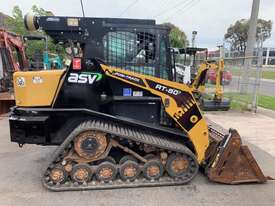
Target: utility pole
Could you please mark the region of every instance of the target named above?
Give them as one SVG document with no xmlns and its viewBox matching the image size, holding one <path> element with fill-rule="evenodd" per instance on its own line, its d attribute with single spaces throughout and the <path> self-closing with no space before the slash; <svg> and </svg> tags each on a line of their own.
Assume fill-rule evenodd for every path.
<svg viewBox="0 0 275 206">
<path fill-rule="evenodd" d="M 248 37 L 247 45 L 245 53 L 245 56 L 244 67 L 242 71 L 240 92 L 243 93 L 247 93 L 248 89 L 249 77 L 249 69 L 251 69 L 252 63 L 252 59 L 254 48 L 256 41 L 256 32 L 258 16 L 260 3 L 260 0 L 253 0 L 252 10 L 251 15 L 249 22 L 249 26 Z"/>
<path fill-rule="evenodd" d="M 258 99 L 257 94 L 258 96 L 258 91 L 260 84 L 262 71 L 263 61 L 263 32 L 261 28 L 261 30 L 260 37 L 258 43 L 258 55 L 257 64 L 256 75 L 254 83 L 252 98 L 252 110 L 255 114 L 257 111 L 257 107 Z"/>
<path fill-rule="evenodd" d="M 195 47 L 195 44 L 196 36 L 198 32 L 197 31 L 193 31 L 192 34 L 192 47 Z"/>
<path fill-rule="evenodd" d="M 219 49 L 219 57 L 220 59 L 224 59 L 225 53 L 224 49 L 225 51 L 224 47 L 224 43 L 223 45 L 219 45 L 217 46 Z"/>
</svg>

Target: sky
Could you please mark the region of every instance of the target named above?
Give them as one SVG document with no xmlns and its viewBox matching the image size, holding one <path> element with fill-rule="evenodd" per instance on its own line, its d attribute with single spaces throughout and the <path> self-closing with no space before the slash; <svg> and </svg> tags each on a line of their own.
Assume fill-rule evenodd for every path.
<svg viewBox="0 0 275 206">
<path fill-rule="evenodd" d="M 230 25 L 235 23 L 238 19 L 249 18 L 250 16 L 252 5 L 252 0 L 83 0 L 84 7 L 86 16 L 95 17 L 112 17 L 135 18 L 156 19 L 158 23 L 171 22 L 181 28 L 187 35 L 189 40 L 191 40 L 192 31 L 199 31 L 196 40 L 196 45 L 200 47 L 214 48 L 223 43 L 223 37 L 227 29 Z M 57 16 L 82 16 L 80 0 L 55 0 L 51 1 L 47 0 L 10 0 L 8 1 L 0 0 L 0 11 L 10 15 L 14 5 L 18 5 L 22 10 L 24 14 L 30 11 L 32 5 L 36 4 L 36 5 L 52 12 Z M 264 46 L 271 47 L 275 47 L 275 0 L 261 0 L 259 15 L 259 17 L 268 20 L 272 20 L 274 23 L 274 27 L 272 33 L 272 37 L 264 43 Z"/>
</svg>

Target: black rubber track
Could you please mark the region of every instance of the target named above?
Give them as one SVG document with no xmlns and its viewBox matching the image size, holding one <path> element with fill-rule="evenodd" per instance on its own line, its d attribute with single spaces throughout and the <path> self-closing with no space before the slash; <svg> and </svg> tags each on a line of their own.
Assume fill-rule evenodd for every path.
<svg viewBox="0 0 275 206">
<path fill-rule="evenodd" d="M 180 185 L 185 184 L 191 181 L 196 175 L 198 171 L 199 166 L 196 160 L 196 156 L 183 144 L 167 138 L 164 136 L 154 133 L 149 130 L 145 130 L 126 125 L 114 123 L 106 121 L 98 120 L 92 120 L 81 123 L 76 129 L 74 129 L 68 137 L 57 149 L 54 154 L 50 165 L 48 169 L 47 169 L 43 178 L 43 185 L 47 188 L 53 191 L 60 191 L 83 190 L 108 189 L 119 188 L 146 187 L 153 186 L 157 186 Z M 107 133 L 116 137 L 124 138 L 133 141 L 155 146 L 155 147 L 178 153 L 183 153 L 189 156 L 192 160 L 194 166 L 194 170 L 193 174 L 186 177 L 178 178 L 174 179 L 168 176 L 162 176 L 159 180 L 155 181 L 149 181 L 142 177 L 132 182 L 125 182 L 118 178 L 117 180 L 108 183 L 104 183 L 96 181 L 92 181 L 88 183 L 80 184 L 76 184 L 71 182 L 67 182 L 64 184 L 52 184 L 49 180 L 48 175 L 48 171 L 50 167 L 52 167 L 60 156 L 72 141 L 74 137 L 83 132 L 89 130 L 101 131 Z"/>
</svg>

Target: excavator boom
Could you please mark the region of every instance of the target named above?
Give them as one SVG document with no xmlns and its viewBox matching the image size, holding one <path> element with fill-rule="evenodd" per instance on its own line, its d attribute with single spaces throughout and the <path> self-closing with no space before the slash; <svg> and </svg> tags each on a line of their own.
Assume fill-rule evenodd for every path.
<svg viewBox="0 0 275 206">
<path fill-rule="evenodd" d="M 24 42 L 20 36 L 0 28 L 0 115 L 8 112 L 11 106 L 15 105 L 14 97 L 12 93 L 12 76 L 13 72 L 22 70 L 22 69 L 27 67 L 28 63 L 25 53 Z"/>
</svg>

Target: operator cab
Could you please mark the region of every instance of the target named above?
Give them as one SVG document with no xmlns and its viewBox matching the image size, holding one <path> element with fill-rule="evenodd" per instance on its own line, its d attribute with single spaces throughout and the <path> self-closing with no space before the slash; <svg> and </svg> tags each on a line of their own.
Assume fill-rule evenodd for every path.
<svg viewBox="0 0 275 206">
<path fill-rule="evenodd" d="M 73 58 L 75 57 L 81 60 L 81 67 L 78 71 L 70 68 L 67 72 L 63 86 L 60 91 L 60 94 L 55 103 L 54 107 L 79 107 L 79 102 L 81 102 L 83 107 L 102 112 L 114 115 L 132 118 L 145 122 L 156 124 L 160 124 L 160 118 L 165 115 L 159 113 L 162 104 L 160 98 L 145 90 L 118 80 L 104 76 L 101 81 L 97 81 L 88 86 L 79 83 L 85 77 L 92 79 L 96 75 L 101 76 L 103 72 L 92 60 L 96 59 L 110 66 L 141 74 L 155 77 L 167 80 L 173 80 L 170 48 L 169 41 L 169 35 L 170 29 L 165 26 L 161 26 L 156 24 L 155 20 L 131 19 L 105 18 L 42 16 L 41 17 L 25 18 L 25 24 L 28 29 L 37 29 L 42 28 L 53 40 L 57 44 L 63 44 L 67 53 L 70 53 L 68 46 L 71 46 L 71 53 L 74 53 L 74 48 L 78 48 L 78 54 L 73 54 Z M 77 79 L 75 83 L 71 81 L 72 77 Z M 125 110 L 126 106 L 129 109 Z"/>
<path fill-rule="evenodd" d="M 25 25 L 28 30 L 36 30 L 41 28 L 53 39 L 54 43 L 58 43 L 66 45 L 69 44 L 74 48 L 77 43 L 82 50 L 84 59 L 91 59 L 96 58 L 100 59 L 107 64 L 115 67 L 119 67 L 123 69 L 164 79 L 173 80 L 172 75 L 171 58 L 169 46 L 169 35 L 170 29 L 164 26 L 157 25 L 155 20 L 107 18 L 73 17 L 43 16 L 38 17 L 25 15 Z"/>
</svg>

